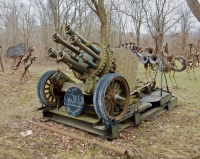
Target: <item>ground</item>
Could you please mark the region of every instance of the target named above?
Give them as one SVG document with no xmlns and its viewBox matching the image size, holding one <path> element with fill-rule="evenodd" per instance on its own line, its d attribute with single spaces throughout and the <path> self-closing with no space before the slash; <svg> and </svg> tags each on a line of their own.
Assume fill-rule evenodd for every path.
<svg viewBox="0 0 200 159">
<path fill-rule="evenodd" d="M 49 70 L 57 69 L 57 65 L 52 66 L 40 66 L 32 65 L 30 71 L 32 76 L 30 81 L 25 82 L 20 80 L 17 74 L 11 75 L 11 69 L 6 68 L 4 73 L 0 71 L 0 127 L 0 158 L 5 159 L 72 159 L 70 158 L 79 159 L 96 159 L 101 158 L 120 159 L 127 158 L 105 149 L 97 145 L 81 141 L 60 135 L 49 130 L 46 130 L 34 125 L 29 121 L 39 121 L 42 117 L 41 111 L 36 111 L 41 105 L 37 96 L 37 83 L 42 74 Z M 156 159 L 175 158 L 186 159 L 198 156 L 200 156 L 200 107 L 199 103 L 200 89 L 200 67 L 196 67 L 195 70 L 197 80 L 189 80 L 186 72 L 176 73 L 175 75 L 179 88 L 180 89 L 174 89 L 170 87 L 170 91 L 174 96 L 178 97 L 178 105 L 171 110 L 164 113 L 147 121 L 142 121 L 139 126 L 132 126 L 121 132 L 117 138 L 112 141 L 103 140 L 100 137 L 75 128 L 53 122 L 44 123 L 50 126 L 54 127 L 91 139 L 122 148 L 127 150 L 135 156 L 135 158 Z M 145 80 L 144 68 L 140 64 L 138 75 L 139 78 Z M 160 78 L 160 73 L 158 73 L 157 79 L 159 84 Z M 167 74 L 168 84 L 171 87 L 171 83 Z"/>
</svg>

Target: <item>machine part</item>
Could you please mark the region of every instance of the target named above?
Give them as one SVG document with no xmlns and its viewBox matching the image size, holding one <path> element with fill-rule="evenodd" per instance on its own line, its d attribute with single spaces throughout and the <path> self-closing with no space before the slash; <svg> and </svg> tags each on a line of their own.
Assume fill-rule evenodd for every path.
<svg viewBox="0 0 200 159">
<path fill-rule="evenodd" d="M 94 107 L 95 111 L 99 118 L 103 118 L 100 112 L 98 101 L 99 96 L 99 92 L 101 85 L 102 87 L 102 82 L 104 82 L 104 81 L 107 77 L 109 75 L 111 74 L 107 74 L 107 76 L 105 76 L 105 75 L 102 77 L 100 79 L 97 83 L 94 90 L 93 97 Z"/>
<path fill-rule="evenodd" d="M 50 48 L 49 50 L 48 48 L 47 55 L 48 57 L 57 58 L 58 53 L 54 48 Z"/>
<path fill-rule="evenodd" d="M 59 43 L 63 45 L 69 49 L 73 52 L 78 55 L 81 53 L 69 44 L 57 33 L 55 34 L 54 34 L 52 38 L 54 42 L 55 42 Z"/>
<path fill-rule="evenodd" d="M 90 49 L 82 43 L 81 42 L 79 38 L 77 36 L 73 35 L 72 35 L 69 40 L 70 41 L 70 45 L 71 44 L 82 49 L 83 50 L 91 56 L 96 60 L 99 60 L 97 61 L 101 60 L 101 57 L 100 57 Z"/>
<path fill-rule="evenodd" d="M 149 62 L 154 65 L 154 64 L 158 63 L 159 59 L 157 55 L 158 54 L 151 54 L 153 55 L 149 56 Z"/>
<path fill-rule="evenodd" d="M 57 104 L 56 98 L 55 97 L 53 93 L 54 91 L 55 93 L 53 86 L 50 81 L 50 77 L 57 71 L 53 70 L 50 70 L 52 71 L 48 71 L 41 76 L 38 82 L 37 87 L 37 93 L 38 97 L 42 103 L 48 106 L 56 106 Z"/>
<path fill-rule="evenodd" d="M 72 66 L 76 67 L 77 69 L 81 69 L 80 70 L 85 72 L 89 74 L 91 71 L 85 67 L 78 63 L 72 59 L 71 58 L 71 57 L 62 51 L 59 53 L 58 52 L 57 58 L 58 60 L 64 62 L 66 64 L 72 64 Z"/>
<path fill-rule="evenodd" d="M 113 73 L 112 74 L 108 74 L 104 75 L 105 77 L 100 79 L 99 82 L 102 84 L 98 87 L 101 88 L 98 90 L 94 89 L 99 92 L 94 92 L 94 94 L 97 93 L 99 93 L 96 95 L 97 99 L 93 101 L 96 108 L 97 106 L 99 111 L 101 115 L 98 117 L 100 117 L 105 120 L 108 121 L 115 119 L 116 120 L 124 116 L 124 115 L 127 111 L 128 106 L 129 104 L 130 96 L 130 92 L 128 84 L 126 80 L 122 75 Z M 115 97 L 116 99 L 118 96 L 118 99 L 122 98 L 124 99 L 119 101 L 115 101 Z"/>
<path fill-rule="evenodd" d="M 148 62 L 149 58 L 147 55 L 143 55 L 142 54 L 141 59 L 142 64 L 146 64 Z"/>
<path fill-rule="evenodd" d="M 112 47 L 113 55 L 116 59 L 116 68 L 115 73 L 118 73 L 124 76 L 126 79 L 128 83 L 131 92 L 132 91 L 135 89 L 135 88 L 137 76 L 137 72 L 138 68 L 139 59 L 136 54 L 135 55 L 132 51 L 125 49 L 121 48 L 117 48 L 113 49 Z"/>
<path fill-rule="evenodd" d="M 67 113 L 71 116 L 76 116 L 80 115 L 84 107 L 84 97 L 82 92 L 79 88 L 75 87 L 70 87 L 66 92 L 64 98 L 64 106 Z"/>
<path fill-rule="evenodd" d="M 97 84 L 97 80 L 96 76 L 93 76 L 88 78 L 87 77 L 84 88 L 84 92 L 88 93 L 89 94 L 93 94 L 95 86 L 96 82 Z"/>
<path fill-rule="evenodd" d="M 82 43 L 86 45 L 88 47 L 98 55 L 99 55 L 100 51 L 97 47 L 90 42 L 85 39 L 81 36 L 72 30 L 71 26 L 69 24 L 67 27 L 66 25 L 65 32 L 66 34 L 71 35 L 69 36 L 75 35 L 80 39 Z"/>
<path fill-rule="evenodd" d="M 58 70 L 50 77 L 50 79 L 51 83 L 55 85 L 60 88 L 62 88 L 65 82 L 71 82 L 73 85 L 75 83 L 71 78 L 65 75 L 62 71 Z"/>
</svg>

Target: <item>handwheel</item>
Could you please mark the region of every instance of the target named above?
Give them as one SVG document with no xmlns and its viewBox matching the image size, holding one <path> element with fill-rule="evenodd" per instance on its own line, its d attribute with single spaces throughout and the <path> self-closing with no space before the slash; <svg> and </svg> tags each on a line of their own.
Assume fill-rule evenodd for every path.
<svg viewBox="0 0 200 159">
<path fill-rule="evenodd" d="M 37 93 L 40 100 L 43 104 L 50 106 L 56 106 L 57 104 L 57 99 L 59 96 L 62 97 L 65 95 L 61 93 L 57 90 L 59 89 L 51 83 L 50 78 L 56 71 L 54 70 L 50 70 L 52 71 L 48 71 L 41 76 L 38 82 L 37 89 Z"/>
<path fill-rule="evenodd" d="M 98 95 L 98 99 L 97 100 L 98 104 L 96 104 L 100 112 L 99 113 L 101 116 L 101 118 L 107 121 L 109 121 L 115 119 L 115 120 L 119 119 L 124 116 L 127 111 L 127 109 L 129 105 L 130 96 L 130 92 L 128 84 L 126 80 L 122 75 L 114 73 L 110 73 L 105 75 L 104 76 L 104 77 L 99 80 L 100 85 L 99 88 L 97 95 Z"/>
</svg>

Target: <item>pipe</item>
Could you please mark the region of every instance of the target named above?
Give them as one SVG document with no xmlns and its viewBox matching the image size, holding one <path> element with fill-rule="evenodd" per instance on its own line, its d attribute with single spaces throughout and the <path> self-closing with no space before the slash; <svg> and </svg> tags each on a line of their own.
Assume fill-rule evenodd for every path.
<svg viewBox="0 0 200 159">
<path fill-rule="evenodd" d="M 47 54 L 48 57 L 57 58 L 57 56 L 58 52 L 53 48 L 49 48 L 46 54 Z"/>
<path fill-rule="evenodd" d="M 94 68 L 97 68 L 97 65 L 93 62 L 89 60 L 87 59 L 89 58 L 82 57 L 82 61 L 90 66 Z"/>
<path fill-rule="evenodd" d="M 66 34 L 71 35 L 69 36 L 75 35 L 80 39 L 83 44 L 87 43 L 87 40 L 85 39 L 81 36 L 72 30 L 71 26 L 69 24 L 67 27 L 66 25 L 65 32 Z"/>
<path fill-rule="evenodd" d="M 109 150 L 113 151 L 118 154 L 121 155 L 130 155 L 127 150 L 125 150 L 121 148 L 106 144 L 107 143 L 102 143 L 95 140 L 90 139 L 83 137 L 79 136 L 81 135 L 75 135 L 77 134 L 67 132 L 62 130 L 60 130 L 56 128 L 48 126 L 44 124 L 38 123 L 40 122 L 28 121 L 31 123 L 42 128 L 44 128 L 48 130 L 50 130 L 59 134 L 70 137 L 76 139 L 89 142 L 90 143 L 92 143 L 98 145 L 107 150 Z"/>
<path fill-rule="evenodd" d="M 81 36 L 72 30 L 71 26 L 69 24 L 67 27 L 66 25 L 65 32 L 66 34 L 71 35 L 69 36 L 75 35 L 80 39 L 83 44 L 84 44 L 97 54 L 99 55 L 100 51 L 97 47 L 89 42 Z"/>
<path fill-rule="evenodd" d="M 65 53 L 66 52 L 60 51 L 62 52 L 58 53 L 57 58 L 57 60 L 64 62 L 66 64 L 71 63 L 69 64 L 73 64 L 71 65 L 79 69 L 84 72 L 88 73 L 89 75 L 90 71 L 90 70 L 80 64 L 72 59 L 71 58 L 70 56 Z"/>
<path fill-rule="evenodd" d="M 54 42 L 59 43 L 63 45 L 69 49 L 73 52 L 78 55 L 80 54 L 80 52 L 70 45 L 63 39 L 62 38 L 57 32 L 56 34 L 54 34 L 52 38 Z"/>
<path fill-rule="evenodd" d="M 95 59 L 98 60 L 100 60 L 102 58 L 100 57 L 94 52 L 87 47 L 82 43 L 81 42 L 79 38 L 75 35 L 72 35 L 69 40 L 71 42 L 69 43 L 80 48 L 83 50 Z"/>
</svg>

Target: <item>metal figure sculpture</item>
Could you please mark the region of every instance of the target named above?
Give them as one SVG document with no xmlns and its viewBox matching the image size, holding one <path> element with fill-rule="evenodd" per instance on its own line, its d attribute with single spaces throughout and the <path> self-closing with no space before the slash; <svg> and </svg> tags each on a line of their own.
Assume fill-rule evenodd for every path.
<svg viewBox="0 0 200 159">
<path fill-rule="evenodd" d="M 194 70 L 195 66 L 194 60 L 187 60 L 186 62 L 187 66 L 187 70 L 186 71 L 188 75 L 189 80 L 192 80 L 192 78 L 190 78 L 190 77 L 189 73 L 190 75 L 190 70 L 192 70 L 194 76 L 194 80 L 196 80 L 195 74 Z"/>
<path fill-rule="evenodd" d="M 12 66 L 14 66 L 14 64 L 18 61 L 16 61 L 18 57 L 22 55 L 22 56 L 26 56 L 25 55 L 29 47 L 29 44 L 21 43 L 18 44 L 14 46 L 9 47 L 5 52 L 5 57 L 10 58 L 14 60 L 14 62 Z"/>
<path fill-rule="evenodd" d="M 181 72 L 186 69 L 187 65 L 187 63 L 184 57 L 182 56 L 178 56 L 174 57 L 174 54 L 169 53 L 168 48 L 168 44 L 166 43 L 164 43 L 162 47 L 162 54 L 164 58 L 164 69 L 162 71 L 166 72 L 164 73 L 169 73 L 169 77 L 171 82 L 173 86 L 173 87 L 178 88 L 177 81 L 176 83 L 175 76 L 175 72 Z M 176 61 L 178 61 L 182 66 L 181 68 L 177 68 Z M 171 76 L 171 72 L 173 73 L 172 77 L 173 77 L 175 84 L 173 82 Z M 159 67 L 161 70 L 160 66 Z"/>
<path fill-rule="evenodd" d="M 155 42 L 155 49 L 151 48 L 152 47 L 146 48 L 145 48 L 142 59 L 143 59 L 142 62 L 144 65 L 144 67 L 146 71 L 145 74 L 147 79 L 148 78 L 147 73 L 148 73 L 150 78 L 152 78 L 151 75 L 151 71 L 156 71 L 157 66 L 159 58 L 158 56 L 162 55 L 161 54 L 161 52 L 159 48 L 158 47 L 158 39 L 161 35 L 162 37 L 162 33 L 161 33 L 158 35 L 153 36 L 153 38 Z"/>
<path fill-rule="evenodd" d="M 24 65 L 24 70 L 21 76 L 21 79 L 19 80 L 23 81 L 21 80 L 28 81 L 28 73 L 29 75 L 29 79 L 31 76 L 30 75 L 29 68 L 33 62 L 33 60 L 35 60 L 37 56 L 38 55 L 33 55 L 35 56 L 26 56 L 29 58 L 26 58 L 26 62 L 25 60 L 22 62 L 25 62 Z"/>
<path fill-rule="evenodd" d="M 200 52 L 199 54 L 198 49 L 198 44 L 196 48 L 192 43 L 190 44 L 188 44 L 188 45 L 190 49 L 188 57 L 187 55 L 187 60 L 189 61 L 193 61 L 191 62 L 195 65 L 193 66 L 197 66 L 197 62 L 199 67 L 200 60 L 199 57 Z M 192 48 L 195 48 L 195 53 L 192 53 Z"/>
<path fill-rule="evenodd" d="M 9 47 L 5 52 L 5 57 L 9 58 L 14 60 L 14 61 L 12 65 L 12 69 L 15 70 L 10 74 L 15 74 L 13 73 L 17 72 L 18 76 L 20 72 L 19 67 L 21 63 L 22 58 L 24 57 L 27 52 L 29 48 L 29 44 L 21 43 L 20 43 L 14 46 Z"/>
</svg>

